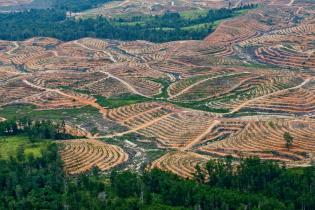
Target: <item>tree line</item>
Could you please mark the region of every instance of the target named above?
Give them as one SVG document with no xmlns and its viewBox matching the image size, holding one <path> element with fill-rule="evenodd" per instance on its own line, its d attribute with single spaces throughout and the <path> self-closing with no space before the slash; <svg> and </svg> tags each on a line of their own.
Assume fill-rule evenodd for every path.
<svg viewBox="0 0 315 210">
<path fill-rule="evenodd" d="M 26 117 L 23 118 L 19 119 L 12 119 L 1 122 L 0 123 L 0 136 L 21 135 L 27 135 L 31 141 L 35 141 L 38 139 L 69 139 L 74 137 L 66 133 L 66 126 L 64 121 L 59 122 L 55 122 L 48 120 L 32 120 Z"/>
<path fill-rule="evenodd" d="M 21 150 L 18 155 L 7 160 L 0 160 L 0 209 L 11 209 L 20 210 L 35 209 L 98 210 L 158 210 L 162 209 L 171 210 L 186 210 L 190 209 L 211 210 L 215 209 L 234 210 L 270 210 L 292 210 L 296 209 L 311 210 L 315 208 L 315 171 L 314 167 L 294 169 L 287 169 L 272 161 L 264 161 L 257 158 L 252 158 L 241 160 L 240 164 L 235 168 L 232 163 L 232 159 L 210 161 L 207 165 L 205 170 L 198 167 L 194 180 L 187 180 L 172 174 L 155 169 L 141 173 L 137 173 L 130 171 L 119 172 L 113 171 L 109 177 L 103 176 L 96 167 L 89 173 L 70 177 L 65 175 L 62 169 L 62 161 L 58 154 L 58 150 L 56 144 L 50 144 L 40 157 L 35 158 L 31 155 L 25 156 Z"/>
<path fill-rule="evenodd" d="M 189 19 L 183 17 L 178 13 L 167 13 L 161 16 L 141 16 L 130 18 L 109 19 L 99 16 L 95 18 L 77 19 L 66 16 L 66 4 L 56 3 L 57 6 L 47 10 L 33 9 L 27 11 L 4 14 L 0 14 L 0 39 L 7 40 L 22 40 L 37 36 L 53 37 L 65 41 L 73 40 L 85 37 L 91 37 L 122 40 L 146 40 L 156 42 L 161 42 L 179 40 L 202 39 L 208 35 L 212 30 L 212 22 L 230 17 L 236 14 L 240 10 L 253 8 L 257 5 L 246 5 L 238 8 L 226 9 L 209 10 L 205 16 L 201 16 Z M 69 3 L 74 7 L 80 7 L 81 0 L 78 4 Z M 201 24 L 206 24 L 203 26 L 193 27 L 185 29 L 187 27 Z"/>
</svg>

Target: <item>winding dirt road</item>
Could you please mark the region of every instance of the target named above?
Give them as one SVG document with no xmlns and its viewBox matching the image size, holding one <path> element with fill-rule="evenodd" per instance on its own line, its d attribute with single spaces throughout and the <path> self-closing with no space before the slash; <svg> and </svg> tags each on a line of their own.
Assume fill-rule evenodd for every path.
<svg viewBox="0 0 315 210">
<path fill-rule="evenodd" d="M 25 79 L 22 81 L 27 85 L 37 89 L 45 91 L 49 91 L 57 93 L 66 97 L 68 97 L 74 99 L 83 104 L 92 106 L 93 107 L 97 109 L 98 109 L 101 114 L 106 115 L 107 111 L 104 107 L 100 106 L 97 102 L 96 104 L 96 100 L 91 100 L 69 94 L 65 93 L 58 89 L 54 89 L 42 87 L 37 85 L 30 82 Z"/>
<path fill-rule="evenodd" d="M 295 1 L 296 0 L 292 0 L 286 5 L 288 6 L 292 6 Z"/>
<path fill-rule="evenodd" d="M 128 90 L 135 94 L 140 95 L 144 97 L 149 98 L 149 96 L 147 96 L 141 93 L 134 88 L 134 87 L 124 80 L 115 76 L 108 72 L 104 71 L 102 71 L 100 70 L 99 72 L 103 73 L 107 75 L 108 75 L 108 77 L 112 78 L 118 81 L 123 84 L 123 85 L 127 87 Z"/>
<path fill-rule="evenodd" d="M 83 44 L 79 42 L 77 41 L 79 40 L 75 40 L 74 43 L 83 48 L 94 51 L 100 51 L 108 55 L 110 60 L 114 63 L 117 63 L 117 61 L 113 56 L 112 54 L 107 51 L 104 50 L 100 50 L 88 47 Z"/>
<path fill-rule="evenodd" d="M 210 126 L 202 133 L 197 137 L 194 139 L 188 144 L 184 147 L 179 149 L 182 151 L 185 151 L 191 149 L 193 146 L 197 144 L 211 132 L 215 126 L 219 124 L 221 122 L 218 120 L 214 120 Z"/>
<path fill-rule="evenodd" d="M 109 135 L 101 136 L 97 137 L 95 137 L 99 139 L 100 138 L 110 138 L 120 136 L 122 136 L 126 134 L 133 133 L 150 126 L 158 122 L 163 119 L 168 117 L 172 115 L 174 113 L 170 113 L 165 115 L 164 115 L 160 117 L 146 123 L 142 124 L 141 125 L 124 132 L 111 134 Z"/>
<path fill-rule="evenodd" d="M 58 89 L 54 89 L 42 87 L 32 83 L 24 79 L 23 82 L 27 85 L 34 88 L 45 91 L 50 91 L 55 92 L 66 97 L 68 97 L 74 99 L 83 104 L 92 106 L 93 107 L 99 110 L 100 113 L 104 116 L 108 115 L 107 114 L 107 109 L 106 109 L 98 104 L 97 102 L 96 104 L 96 100 L 91 100 L 87 99 L 77 96 L 72 95 L 65 93 Z M 147 127 L 169 116 L 174 113 L 169 113 L 146 123 L 142 124 L 139 126 L 126 131 L 121 133 L 117 133 L 104 136 L 99 136 L 97 137 L 93 136 L 93 138 L 99 138 L 97 139 L 104 138 L 111 138 L 117 136 L 122 136 L 129 133 L 133 133 L 139 130 Z M 88 136 L 87 136 L 88 138 L 90 137 Z"/>
<path fill-rule="evenodd" d="M 175 98 L 183 94 L 194 87 L 207 81 L 213 79 L 215 79 L 228 76 L 232 76 L 246 73 L 247 74 L 251 72 L 242 72 L 240 73 L 236 73 L 232 74 L 222 75 L 217 76 L 204 79 L 197 82 L 189 86 L 182 90 L 178 93 L 174 95 L 172 95 L 168 98 L 171 99 Z M 240 85 L 241 84 L 238 84 L 234 87 L 233 87 L 226 92 L 231 91 L 231 89 L 234 89 Z M 199 100 L 204 100 L 210 98 L 208 97 L 207 98 L 203 98 Z M 168 91 L 169 95 L 170 94 L 169 92 L 169 88 Z M 211 97 L 213 97 L 212 95 Z"/>
<path fill-rule="evenodd" d="M 310 78 L 308 78 L 305 80 L 300 84 L 296 86 L 290 88 L 284 89 L 268 94 L 246 101 L 233 109 L 233 110 L 228 113 L 228 114 L 232 114 L 237 112 L 249 104 L 253 102 L 270 96 L 285 92 L 286 91 L 297 89 L 302 87 L 310 81 L 313 80 Z"/>
<path fill-rule="evenodd" d="M 128 88 L 132 93 L 143 96 L 144 97 L 149 97 L 145 95 L 136 90 L 134 87 L 124 80 L 115 76 L 108 72 L 99 70 L 99 72 L 103 73 L 114 79 L 115 79 L 120 82 Z M 108 55 L 110 59 L 113 63 L 117 63 L 117 61 L 112 54 L 104 50 L 100 50 L 88 47 L 81 43 L 76 40 L 75 39 L 74 43 L 83 48 L 94 51 L 101 51 Z"/>
<path fill-rule="evenodd" d="M 18 49 L 19 47 L 18 43 L 15 41 L 12 43 L 15 45 L 14 48 L 13 48 L 6 52 L 6 53 L 10 55 L 14 55 L 13 52 L 14 51 Z"/>
</svg>

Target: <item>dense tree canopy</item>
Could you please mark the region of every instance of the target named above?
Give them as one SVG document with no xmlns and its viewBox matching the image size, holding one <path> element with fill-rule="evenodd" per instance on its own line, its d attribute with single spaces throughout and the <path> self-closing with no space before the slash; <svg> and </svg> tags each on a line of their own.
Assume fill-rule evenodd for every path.
<svg viewBox="0 0 315 210">
<path fill-rule="evenodd" d="M 1 122 L 0 123 L 0 137 L 2 136 L 15 135 L 19 135 L 23 134 L 28 136 L 31 141 L 34 141 L 38 139 L 67 139 L 72 138 L 74 137 L 66 133 L 65 123 L 64 121 L 58 122 L 53 122 L 49 120 L 34 121 L 30 119 L 25 117 L 26 118 L 17 119 L 13 119 Z"/>
<path fill-rule="evenodd" d="M 147 40 L 156 42 L 160 42 L 176 40 L 201 39 L 208 35 L 212 30 L 212 22 L 230 17 L 236 14 L 239 10 L 252 8 L 254 5 L 245 6 L 233 9 L 225 9 L 211 10 L 205 15 L 190 19 L 184 18 L 178 13 L 167 13 L 161 16 L 141 16 L 129 18 L 108 19 L 104 17 L 100 17 L 84 19 L 77 19 L 66 16 L 66 10 L 62 7 L 68 7 L 67 4 L 60 4 L 64 6 L 57 6 L 51 9 L 45 10 L 40 10 L 34 9 L 22 12 L 5 14 L 0 14 L 0 39 L 7 40 L 22 40 L 36 36 L 43 36 L 52 37 L 66 41 L 78 39 L 84 37 L 92 37 L 123 40 Z M 70 0 L 69 4 L 72 7 L 80 7 L 80 4 L 72 4 Z M 82 9 L 73 9 L 77 11 Z"/>
<path fill-rule="evenodd" d="M 163 209 L 175 210 L 194 209 L 210 210 L 215 209 L 229 209 L 233 210 L 244 209 L 263 210 L 300 209 L 311 210 L 315 208 L 314 198 L 315 194 L 315 168 L 286 169 L 271 161 L 263 161 L 257 158 L 244 159 L 236 169 L 232 164 L 231 159 L 211 161 L 207 164 L 206 171 L 200 169 L 196 174 L 196 179 L 203 172 L 206 179 L 196 181 L 183 179 L 175 175 L 155 169 L 151 171 L 146 171 L 141 174 L 129 171 L 121 172 L 113 171 L 109 177 L 101 175 L 96 167 L 90 173 L 72 177 L 65 175 L 62 169 L 62 162 L 58 154 L 57 146 L 52 143 L 47 149 L 42 151 L 42 155 L 36 158 L 31 155 L 25 155 L 22 147 L 17 151 L 17 155 L 6 160 L 0 160 L 0 209 L 65 209 L 114 210 Z"/>
</svg>

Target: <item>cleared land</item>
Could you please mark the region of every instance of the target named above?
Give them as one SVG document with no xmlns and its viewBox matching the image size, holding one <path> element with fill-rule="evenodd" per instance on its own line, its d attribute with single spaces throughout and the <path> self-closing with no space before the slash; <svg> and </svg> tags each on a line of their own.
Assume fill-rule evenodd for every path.
<svg viewBox="0 0 315 210">
<path fill-rule="evenodd" d="M 66 172 L 70 174 L 76 174 L 88 171 L 89 170 L 94 167 L 98 167 L 101 171 L 105 171 L 128 160 L 128 155 L 122 149 L 117 146 L 104 143 L 100 141 L 91 139 L 87 140 L 81 139 L 83 140 L 74 140 L 58 141 L 60 149 L 60 155 L 64 162 L 64 167 Z"/>
<path fill-rule="evenodd" d="M 23 116 L 32 116 L 37 119 L 65 119 L 70 131 L 86 137 L 86 139 L 60 142 L 60 151 L 65 162 L 65 169 L 70 175 L 87 171 L 94 167 L 99 167 L 103 172 L 117 166 L 139 169 L 155 153 L 163 156 L 152 162 L 150 167 L 158 167 L 188 178 L 193 176 L 194 168 L 198 163 L 202 168 L 209 158 L 235 157 L 236 162 L 239 158 L 252 156 L 284 162 L 289 166 L 303 166 L 311 164 L 314 158 L 315 148 L 314 138 L 315 94 L 315 29 L 314 24 L 315 13 L 309 10 L 310 1 L 282 1 L 275 0 L 267 2 L 241 16 L 226 20 L 218 25 L 217 29 L 204 40 L 178 41 L 157 44 L 145 41 L 136 41 L 128 42 L 87 38 L 69 42 L 63 42 L 52 38 L 38 37 L 18 42 L 0 41 L 0 120 Z M 108 3 L 112 11 L 120 11 L 131 2 Z M 283 135 L 287 131 L 294 137 L 293 146 L 287 149 Z M 223 2 L 209 2 L 209 4 L 218 4 Z"/>
</svg>

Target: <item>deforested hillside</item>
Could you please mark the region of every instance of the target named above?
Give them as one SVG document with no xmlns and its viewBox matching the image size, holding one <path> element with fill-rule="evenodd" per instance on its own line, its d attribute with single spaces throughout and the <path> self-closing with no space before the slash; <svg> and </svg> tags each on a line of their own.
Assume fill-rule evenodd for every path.
<svg viewBox="0 0 315 210">
<path fill-rule="evenodd" d="M 0 166 L 0 205 L 0 209 L 209 209 L 293 209 L 313 210 L 314 202 L 315 121 L 315 3 L 308 0 L 228 1 L 82 1 L 76 2 L 59 0 L 49 9 L 39 9 L 0 13 L 0 127 Z"/>
</svg>

